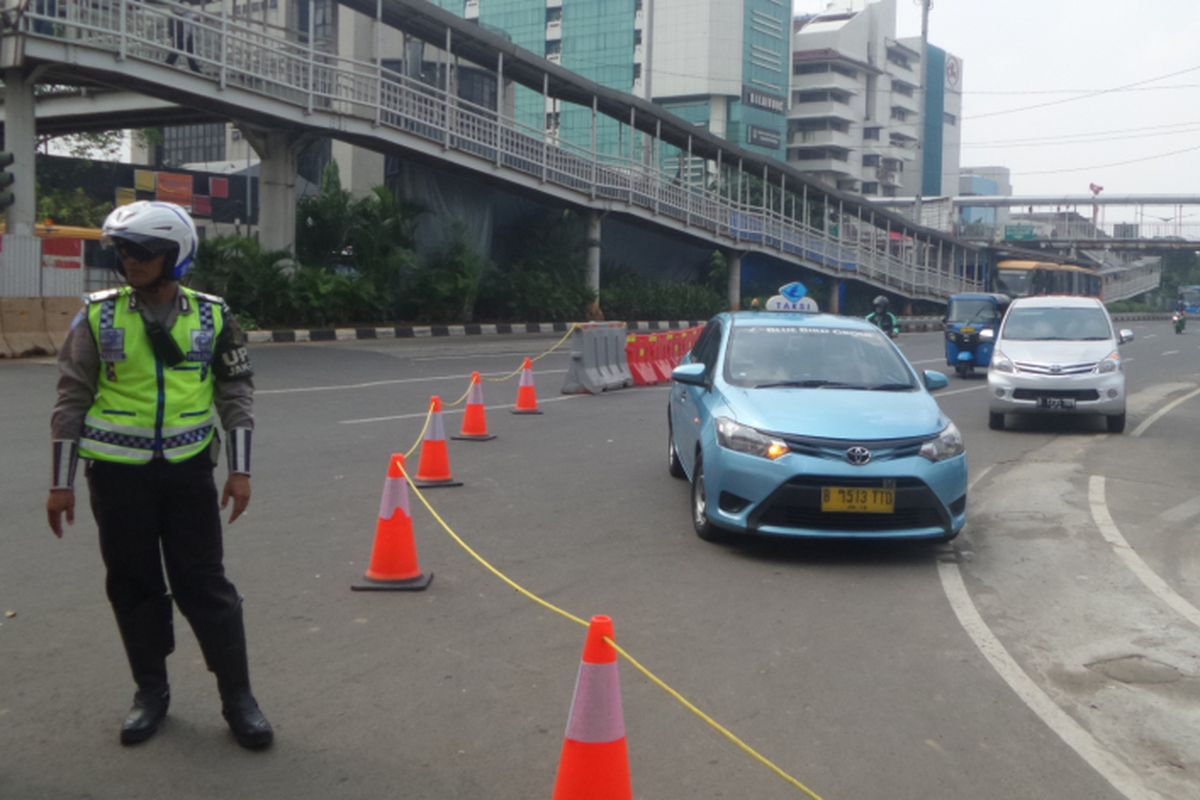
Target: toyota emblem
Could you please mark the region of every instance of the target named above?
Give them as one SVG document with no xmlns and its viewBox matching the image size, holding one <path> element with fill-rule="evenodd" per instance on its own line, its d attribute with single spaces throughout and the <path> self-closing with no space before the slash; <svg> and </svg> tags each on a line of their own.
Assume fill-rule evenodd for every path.
<svg viewBox="0 0 1200 800">
<path fill-rule="evenodd" d="M 1058 374 L 1062 372 L 1062 366 L 1058 364 L 1053 364 L 1051 367 L 1051 373 Z"/>
<path fill-rule="evenodd" d="M 855 446 L 849 448 L 846 452 L 847 461 L 853 465 L 860 466 L 865 465 L 871 460 L 872 456 L 871 451 L 865 447 L 859 446 Z"/>
</svg>

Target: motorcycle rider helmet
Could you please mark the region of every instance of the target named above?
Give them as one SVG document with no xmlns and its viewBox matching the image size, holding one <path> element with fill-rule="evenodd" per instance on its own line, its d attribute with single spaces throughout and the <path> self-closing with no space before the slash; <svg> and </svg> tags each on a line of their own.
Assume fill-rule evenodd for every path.
<svg viewBox="0 0 1200 800">
<path fill-rule="evenodd" d="M 876 311 L 880 313 L 887 311 L 889 305 L 889 301 L 887 297 L 883 295 L 879 295 L 874 298 L 873 305 Z"/>
<path fill-rule="evenodd" d="M 102 224 L 102 239 L 113 245 L 121 256 L 130 255 L 137 258 L 148 259 L 160 255 L 164 256 L 161 280 L 180 280 L 193 265 L 198 245 L 198 233 L 189 212 L 176 204 L 158 201 L 139 201 L 115 208 Z M 124 277 L 124 265 L 119 257 L 116 269 Z"/>
</svg>

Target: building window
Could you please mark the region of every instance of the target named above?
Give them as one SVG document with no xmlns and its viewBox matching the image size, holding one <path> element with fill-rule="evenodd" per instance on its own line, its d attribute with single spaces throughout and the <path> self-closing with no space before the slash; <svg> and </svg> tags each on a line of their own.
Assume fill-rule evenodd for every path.
<svg viewBox="0 0 1200 800">
<path fill-rule="evenodd" d="M 880 156 L 877 154 L 867 154 L 862 157 L 862 163 L 864 167 L 874 167 L 880 165 Z"/>
<path fill-rule="evenodd" d="M 162 166 L 178 166 L 190 163 L 199 163 L 226 160 L 226 129 L 223 123 L 190 125 L 168 127 L 163 129 Z"/>
<path fill-rule="evenodd" d="M 862 187 L 862 195 L 878 195 L 879 191 L 879 186 L 878 182 L 863 182 Z"/>
<path fill-rule="evenodd" d="M 804 63 L 796 64 L 793 71 L 795 75 L 816 74 L 825 73 L 829 71 L 830 65 L 824 62 L 816 63 Z"/>
<path fill-rule="evenodd" d="M 898 94 L 908 97 L 913 97 L 914 93 L 914 90 L 912 86 L 903 82 L 892 80 L 892 90 Z"/>
<path fill-rule="evenodd" d="M 958 119 L 956 115 L 946 112 L 944 115 L 944 124 L 951 126 L 957 126 Z"/>
<path fill-rule="evenodd" d="M 545 54 L 547 57 L 561 54 L 562 46 L 562 42 L 559 38 L 554 40 L 549 40 L 545 42 Z"/>
<path fill-rule="evenodd" d="M 863 131 L 863 140 L 872 140 L 877 141 L 880 139 L 881 127 L 866 127 Z"/>
<path fill-rule="evenodd" d="M 562 7 L 546 8 L 546 22 L 548 23 L 561 22 L 562 20 Z"/>
</svg>

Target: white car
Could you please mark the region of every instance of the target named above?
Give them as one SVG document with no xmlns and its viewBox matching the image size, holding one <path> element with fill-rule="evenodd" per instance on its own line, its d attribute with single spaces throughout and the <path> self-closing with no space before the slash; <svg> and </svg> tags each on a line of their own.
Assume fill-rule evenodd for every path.
<svg viewBox="0 0 1200 800">
<path fill-rule="evenodd" d="M 1085 414 L 1104 415 L 1109 433 L 1122 433 L 1126 423 L 1126 379 L 1118 346 L 1134 339 L 1132 330 L 1116 331 L 1106 308 L 1098 298 L 1063 296 L 1040 296 L 1015 299 L 1009 308 L 995 338 L 995 347 L 988 371 L 989 427 L 995 431 L 1005 428 L 1005 414 Z"/>
</svg>

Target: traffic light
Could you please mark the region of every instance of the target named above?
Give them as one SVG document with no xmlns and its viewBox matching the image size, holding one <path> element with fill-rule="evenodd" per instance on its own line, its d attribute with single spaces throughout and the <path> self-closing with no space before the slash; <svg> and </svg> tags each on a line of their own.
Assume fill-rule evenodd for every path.
<svg viewBox="0 0 1200 800">
<path fill-rule="evenodd" d="M 0 152 L 0 211 L 4 211 L 14 204 L 14 196 L 13 191 L 9 188 L 14 184 L 15 176 L 8 170 L 14 161 L 14 156 L 12 152 L 6 151 Z"/>
</svg>

